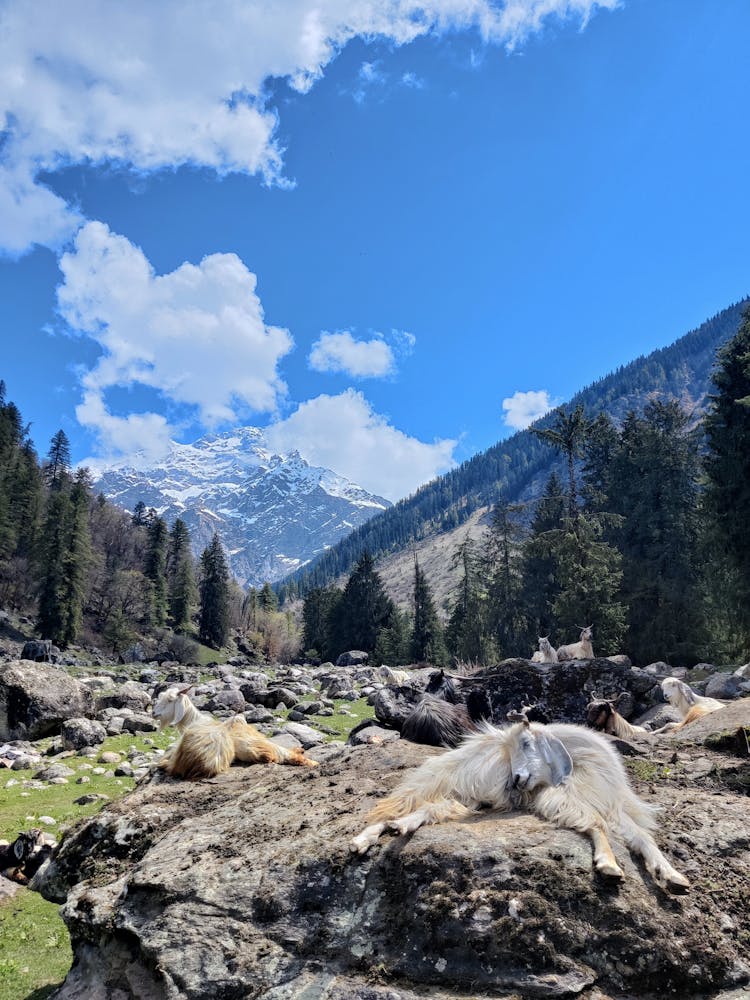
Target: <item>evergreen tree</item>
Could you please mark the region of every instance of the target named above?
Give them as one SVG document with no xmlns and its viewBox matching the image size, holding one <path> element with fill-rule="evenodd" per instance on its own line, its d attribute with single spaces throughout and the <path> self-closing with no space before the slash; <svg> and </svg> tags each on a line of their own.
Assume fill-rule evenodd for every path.
<svg viewBox="0 0 750 1000">
<path fill-rule="evenodd" d="M 266 580 L 258 595 L 258 606 L 261 611 L 265 613 L 272 613 L 278 610 L 278 600 L 270 583 Z"/>
<path fill-rule="evenodd" d="M 48 486 L 52 489 L 59 489 L 68 475 L 70 468 L 70 445 L 67 436 L 63 430 L 59 430 L 53 437 L 51 442 L 46 469 L 46 475 Z"/>
<path fill-rule="evenodd" d="M 543 441 L 562 452 L 566 458 L 568 475 L 568 516 L 575 527 L 579 513 L 577 484 L 575 474 L 575 458 L 582 453 L 588 426 L 583 407 L 580 403 L 572 412 L 568 413 L 562 408 L 555 411 L 555 418 L 553 426 L 549 428 L 531 428 L 532 432 Z"/>
<path fill-rule="evenodd" d="M 750 307 L 745 312 L 738 332 L 718 353 L 713 378 L 715 391 L 710 397 L 710 409 L 704 421 L 708 450 L 705 462 L 706 482 L 705 506 L 712 549 L 712 562 L 720 564 L 719 572 L 729 575 L 734 593 L 731 612 L 735 622 L 735 654 L 745 658 L 750 652 L 750 499 Z"/>
<path fill-rule="evenodd" d="M 144 526 L 147 522 L 147 510 L 145 504 L 142 500 L 139 500 L 134 507 L 132 515 L 132 523 L 136 526 Z"/>
<path fill-rule="evenodd" d="M 448 658 L 442 627 L 435 608 L 431 589 L 424 572 L 420 567 L 415 553 L 414 563 L 413 626 L 410 646 L 411 660 L 418 663 L 425 662 L 441 666 L 446 665 Z"/>
<path fill-rule="evenodd" d="M 391 627 L 395 607 L 385 592 L 381 579 L 375 570 L 373 560 L 369 553 L 365 552 L 360 558 L 345 587 L 342 597 L 335 610 L 331 638 L 338 652 L 356 648 L 369 652 L 374 651 L 380 629 Z"/>
<path fill-rule="evenodd" d="M 566 505 L 562 487 L 556 474 L 552 473 L 548 480 L 531 524 L 530 535 L 522 548 L 521 573 L 523 584 L 523 602 L 529 630 L 529 638 L 534 646 L 536 637 L 549 635 L 555 627 L 553 607 L 560 590 L 555 559 L 552 552 L 552 546 L 555 536 L 549 533 L 561 531 Z"/>
<path fill-rule="evenodd" d="M 168 607 L 168 590 L 166 568 L 167 564 L 168 532 L 166 522 L 158 516 L 153 516 L 149 521 L 147 529 L 147 545 L 144 569 L 144 573 L 150 584 L 151 624 L 155 627 L 162 627 L 166 624 Z"/>
<path fill-rule="evenodd" d="M 337 606 L 342 597 L 342 591 L 333 587 L 316 588 L 309 592 L 304 602 L 303 609 L 303 649 L 312 652 L 322 659 L 332 659 L 336 654 L 332 639 L 332 632 Z"/>
<path fill-rule="evenodd" d="M 48 494 L 46 513 L 40 543 L 39 563 L 41 574 L 37 628 L 42 637 L 51 639 L 55 642 L 59 642 L 65 630 L 65 616 L 63 606 L 65 559 L 67 548 L 67 532 L 70 515 L 70 501 L 69 490 L 57 489 Z"/>
<path fill-rule="evenodd" d="M 612 449 L 608 469 L 604 468 L 603 483 L 609 509 L 621 518 L 610 534 L 623 556 L 622 597 L 629 609 L 626 648 L 637 664 L 659 660 L 696 660 L 705 638 L 698 553 L 698 444 L 696 433 L 689 431 L 689 418 L 677 402 L 647 404 L 642 417 L 628 414 L 617 446 Z"/>
<path fill-rule="evenodd" d="M 230 617 L 229 612 L 229 574 L 225 556 L 218 535 L 214 534 L 211 544 L 205 549 L 201 557 L 200 613 L 199 635 L 202 642 L 214 648 L 218 649 L 225 645 L 229 638 Z"/>
<path fill-rule="evenodd" d="M 490 519 L 490 528 L 485 559 L 485 571 L 488 582 L 488 625 L 493 636 L 498 655 L 505 657 L 523 655 L 528 645 L 527 623 L 525 613 L 523 595 L 523 580 L 521 572 L 521 546 L 522 530 L 518 520 L 519 506 L 500 501 L 493 508 Z"/>
<path fill-rule="evenodd" d="M 169 543 L 167 565 L 169 618 L 173 629 L 182 633 L 190 631 L 193 613 L 197 603 L 197 591 L 194 574 L 189 532 L 184 521 L 178 517 L 175 521 L 169 536 Z"/>
<path fill-rule="evenodd" d="M 63 564 L 61 595 L 62 622 L 60 631 L 56 638 L 57 643 L 64 647 L 75 641 L 80 631 L 83 618 L 83 610 L 86 591 L 87 571 L 91 555 L 90 546 L 89 512 L 91 499 L 90 490 L 90 481 L 87 470 L 81 469 L 76 474 L 74 483 L 70 491 L 67 534 Z"/>
<path fill-rule="evenodd" d="M 409 614 L 394 606 L 393 613 L 387 625 L 378 630 L 376 642 L 371 662 L 376 665 L 385 664 L 392 666 L 402 665 L 410 662 L 410 650 L 412 630 L 412 624 Z"/>
<path fill-rule="evenodd" d="M 473 541 L 468 537 L 457 550 L 453 562 L 454 567 L 461 565 L 462 577 L 457 598 L 445 632 L 446 643 L 449 652 L 457 661 L 487 664 L 497 656 L 487 622 L 487 595 L 479 558 Z"/>
</svg>

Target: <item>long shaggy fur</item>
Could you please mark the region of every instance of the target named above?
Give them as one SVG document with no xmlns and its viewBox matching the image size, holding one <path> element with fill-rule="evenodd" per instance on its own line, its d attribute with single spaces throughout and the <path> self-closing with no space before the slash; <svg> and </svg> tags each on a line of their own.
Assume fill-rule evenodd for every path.
<svg viewBox="0 0 750 1000">
<path fill-rule="evenodd" d="M 501 729 L 484 722 L 477 734 L 467 737 L 461 746 L 429 760 L 407 776 L 391 795 L 380 802 L 368 816 L 370 825 L 351 841 L 351 850 L 363 854 L 388 827 L 402 834 L 413 832 L 422 825 L 460 819 L 486 804 L 500 811 L 523 807 L 557 824 L 589 835 L 593 841 L 595 867 L 604 875 L 620 879 L 623 875 L 607 838 L 611 833 L 620 836 L 632 850 L 642 855 L 652 877 L 662 888 L 681 893 L 689 887 L 687 880 L 671 866 L 652 839 L 657 826 L 657 809 L 639 799 L 630 787 L 623 764 L 607 739 L 583 727 L 563 724 L 545 725 L 523 722 Z"/>
<path fill-rule="evenodd" d="M 658 733 L 677 732 L 699 718 L 724 708 L 726 703 L 715 699 L 699 695 L 686 684 L 678 679 L 669 677 L 664 679 L 661 683 L 663 693 L 667 700 L 682 716 L 681 722 L 669 723 L 654 731 Z"/>
<path fill-rule="evenodd" d="M 160 694 L 154 707 L 154 716 L 159 719 L 161 730 L 172 724 L 183 734 L 177 746 L 165 755 L 159 766 L 171 776 L 194 780 L 216 776 L 228 770 L 234 760 L 246 763 L 274 763 L 304 766 L 317 766 L 317 762 L 307 757 L 300 748 L 289 749 L 276 744 L 264 736 L 241 716 L 236 716 L 226 721 L 219 721 L 195 708 L 184 690 L 173 688 Z"/>
<path fill-rule="evenodd" d="M 476 727 L 466 707 L 461 704 L 452 704 L 432 695 L 425 695 L 405 721 L 401 730 L 401 737 L 419 744 L 442 747 L 456 747 L 468 733 L 476 731 Z"/>
<path fill-rule="evenodd" d="M 597 730 L 616 737 L 627 740 L 645 738 L 652 741 L 653 733 L 640 726 L 634 726 L 622 717 L 610 701 L 603 700 L 589 703 L 586 710 L 586 720 L 588 725 Z"/>
</svg>

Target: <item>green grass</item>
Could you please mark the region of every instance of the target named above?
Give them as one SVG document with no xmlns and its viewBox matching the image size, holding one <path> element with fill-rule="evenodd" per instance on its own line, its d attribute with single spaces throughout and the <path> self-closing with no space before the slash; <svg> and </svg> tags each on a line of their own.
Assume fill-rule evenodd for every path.
<svg viewBox="0 0 750 1000">
<path fill-rule="evenodd" d="M 17 895 L 0 906 L 0 1000 L 40 1000 L 62 981 L 70 968 L 72 956 L 68 932 L 58 913 L 57 905 L 47 902 L 37 894 L 23 888 Z"/>
<path fill-rule="evenodd" d="M 367 703 L 367 698 L 361 698 L 356 701 L 334 700 L 334 714 L 330 716 L 313 715 L 307 716 L 305 721 L 311 724 L 316 723 L 326 729 L 335 730 L 335 735 L 325 733 L 325 741 L 329 742 L 335 739 L 346 739 L 352 729 L 362 721 L 369 718 L 375 720 L 373 707 Z M 345 706 L 353 715 L 340 715 L 338 709 Z"/>
<path fill-rule="evenodd" d="M 72 958 L 68 932 L 58 913 L 58 906 L 25 889 L 21 889 L 13 898 L 0 905 L 0 1000 L 41 1000 L 67 975 Z M 23 781 L 31 779 L 36 771 L 54 761 L 45 757 L 39 766 L 29 770 L 0 772 L 0 837 L 12 841 L 20 830 L 39 826 L 58 838 L 63 828 L 98 812 L 108 800 L 100 800 L 84 806 L 74 804 L 74 799 L 90 793 L 106 794 L 110 800 L 118 798 L 133 788 L 136 782 L 129 778 L 93 774 L 84 765 L 103 766 L 112 771 L 117 765 L 100 765 L 98 759 L 73 756 L 61 761 L 77 773 L 69 778 L 67 785 L 44 785 L 40 788 L 24 787 Z M 107 738 L 99 750 L 119 753 L 125 761 L 131 746 L 141 751 L 167 747 L 172 739 L 169 733 L 127 734 Z M 50 816 L 58 822 L 54 827 L 37 822 L 40 815 Z M 81 785 L 75 782 L 78 776 L 88 776 L 91 780 Z M 43 749 L 51 740 L 44 740 L 37 745 Z"/>
<path fill-rule="evenodd" d="M 675 769 L 654 762 L 649 760 L 641 759 L 627 758 L 624 762 L 629 771 L 641 780 L 649 782 L 668 778 L 674 773 Z"/>
</svg>

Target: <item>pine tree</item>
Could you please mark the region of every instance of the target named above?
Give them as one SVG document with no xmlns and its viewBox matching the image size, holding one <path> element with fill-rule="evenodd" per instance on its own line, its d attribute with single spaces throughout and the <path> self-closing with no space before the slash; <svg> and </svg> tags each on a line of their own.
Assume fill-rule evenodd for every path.
<svg viewBox="0 0 750 1000">
<path fill-rule="evenodd" d="M 556 474 L 551 473 L 531 524 L 530 535 L 523 547 L 521 566 L 521 574 L 523 582 L 523 602 L 529 630 L 529 637 L 533 645 L 536 638 L 549 635 L 555 627 L 553 607 L 560 590 L 556 562 L 553 556 L 551 544 L 554 538 L 550 533 L 561 531 L 566 504 L 561 485 Z"/>
<path fill-rule="evenodd" d="M 62 488 L 51 491 L 48 496 L 46 514 L 40 542 L 39 563 L 41 574 L 37 628 L 42 637 L 51 639 L 57 643 L 61 642 L 66 628 L 66 616 L 63 604 L 65 587 L 65 563 L 68 541 L 68 529 L 71 513 L 70 491 Z"/>
<path fill-rule="evenodd" d="M 750 499 L 750 308 L 745 311 L 738 333 L 718 353 L 713 378 L 715 391 L 710 397 L 710 409 L 704 421 L 708 448 L 705 464 L 707 482 L 705 505 L 710 540 L 712 544 L 711 561 L 720 565 L 719 573 L 730 575 L 734 594 L 731 612 L 735 625 L 734 654 L 745 658 L 750 652 Z"/>
<path fill-rule="evenodd" d="M 338 588 L 331 587 L 327 588 L 315 588 L 308 593 L 303 606 L 303 649 L 324 660 L 331 659 L 336 655 L 332 639 L 332 630 L 337 606 L 342 597 L 342 593 Z"/>
<path fill-rule="evenodd" d="M 230 617 L 229 612 L 229 573 L 224 553 L 218 535 L 214 534 L 211 544 L 205 549 L 201 557 L 200 613 L 199 635 L 202 642 L 216 649 L 226 645 L 229 638 Z"/>
<path fill-rule="evenodd" d="M 91 547 L 89 523 L 90 496 L 90 481 L 87 469 L 80 469 L 76 474 L 74 483 L 70 492 L 70 501 L 66 548 L 63 560 L 63 573 L 61 594 L 62 612 L 62 628 L 55 640 L 64 647 L 75 641 L 82 625 L 88 566 L 91 555 Z"/>
<path fill-rule="evenodd" d="M 132 523 L 136 526 L 144 526 L 147 522 L 147 510 L 144 502 L 140 499 L 136 504 L 133 510 L 132 517 Z"/>
<path fill-rule="evenodd" d="M 168 531 L 166 523 L 162 518 L 155 516 L 150 519 L 147 529 L 147 545 L 144 569 L 144 574 L 150 583 L 151 623 L 153 627 L 162 627 L 166 624 L 168 607 L 168 590 L 166 570 L 167 561 Z"/>
<path fill-rule="evenodd" d="M 445 631 L 445 639 L 449 653 L 458 661 L 467 662 L 488 663 L 497 656 L 487 622 L 487 594 L 474 542 L 468 537 L 458 548 L 453 560 L 453 567 L 461 565 L 462 577 L 457 599 Z"/>
<path fill-rule="evenodd" d="M 369 553 L 365 552 L 360 558 L 345 587 L 341 599 L 336 608 L 332 630 L 332 641 L 339 653 L 349 649 L 360 649 L 370 653 L 374 651 L 380 629 L 391 627 L 395 607 L 385 592 L 381 579 L 375 570 L 373 560 Z"/>
<path fill-rule="evenodd" d="M 46 477 L 48 485 L 51 489 L 59 489 L 63 483 L 70 470 L 70 445 L 67 436 L 62 429 L 53 436 L 48 454 L 46 470 Z"/>
<path fill-rule="evenodd" d="M 371 661 L 374 665 L 387 664 L 391 666 L 397 666 L 410 662 L 410 643 L 412 631 L 412 623 L 409 614 L 395 607 L 388 624 L 378 630 L 376 642 Z"/>
<path fill-rule="evenodd" d="M 258 595 L 258 604 L 259 610 L 265 613 L 272 613 L 278 610 L 278 600 L 270 583 L 266 580 Z"/>
<path fill-rule="evenodd" d="M 175 521 L 169 536 L 167 567 L 169 616 L 172 627 L 176 632 L 182 633 L 190 631 L 192 623 L 192 616 L 197 604 L 197 590 L 193 568 L 193 560 L 188 529 L 184 521 L 178 517 Z"/>
<path fill-rule="evenodd" d="M 532 432 L 543 441 L 562 452 L 566 458 L 568 475 L 568 516 L 575 526 L 579 514 L 577 485 L 575 474 L 575 458 L 582 452 L 586 438 L 588 426 L 583 407 L 580 403 L 572 412 L 568 413 L 562 408 L 555 411 L 555 420 L 552 427 L 543 429 L 531 428 Z"/>
<path fill-rule="evenodd" d="M 447 665 L 448 657 L 442 627 L 435 608 L 431 589 L 424 572 L 420 567 L 415 553 L 414 564 L 413 622 L 410 647 L 411 660 L 418 663 L 425 662 L 441 666 Z"/>
<path fill-rule="evenodd" d="M 506 657 L 522 655 L 528 645 L 527 625 L 523 596 L 523 580 L 521 572 L 521 547 L 522 529 L 518 519 L 521 508 L 517 505 L 511 505 L 501 500 L 493 508 L 490 519 L 490 529 L 484 563 L 486 577 L 488 581 L 488 622 L 499 656 Z"/>
</svg>

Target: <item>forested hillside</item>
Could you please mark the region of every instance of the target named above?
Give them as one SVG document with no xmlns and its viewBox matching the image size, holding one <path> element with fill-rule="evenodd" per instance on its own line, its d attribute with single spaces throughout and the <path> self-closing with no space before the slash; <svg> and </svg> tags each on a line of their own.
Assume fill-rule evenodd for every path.
<svg viewBox="0 0 750 1000">
<path fill-rule="evenodd" d="M 350 571 L 365 550 L 377 559 L 403 550 L 427 536 L 441 534 L 465 523 L 477 509 L 491 506 L 501 498 L 509 502 L 521 499 L 531 490 L 538 495 L 548 474 L 560 461 L 530 430 L 521 431 L 469 460 L 367 522 L 306 567 L 286 579 L 278 589 L 282 597 L 304 595 L 314 588 L 325 586 Z M 677 400 L 694 421 L 698 420 L 705 406 L 716 349 L 736 334 L 747 299 L 725 309 L 666 348 L 638 358 L 582 390 L 571 401 L 572 406 L 582 405 L 590 418 L 604 411 L 619 423 L 630 409 L 640 414 L 647 402 Z M 540 428 L 551 425 L 551 414 L 536 423 Z"/>
</svg>

